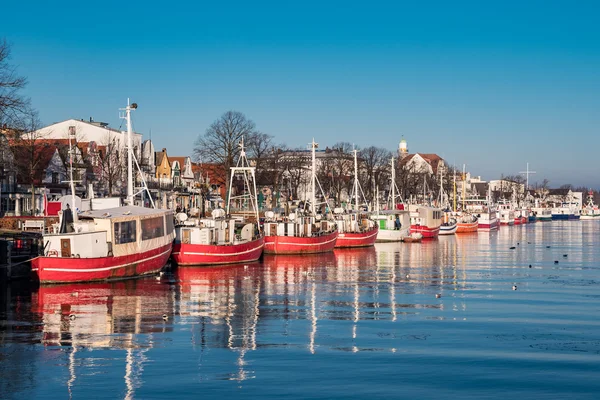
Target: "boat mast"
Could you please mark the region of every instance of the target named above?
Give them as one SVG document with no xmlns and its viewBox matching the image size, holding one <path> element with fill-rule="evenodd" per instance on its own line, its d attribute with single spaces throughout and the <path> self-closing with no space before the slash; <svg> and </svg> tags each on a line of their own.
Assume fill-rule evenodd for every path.
<svg viewBox="0 0 600 400">
<path fill-rule="evenodd" d="M 463 186 L 462 205 L 462 209 L 465 210 L 466 192 L 466 175 L 465 170 L 466 166 L 467 165 L 463 164 Z"/>
<path fill-rule="evenodd" d="M 127 127 L 127 155 L 128 153 L 127 162 L 127 197 L 126 202 L 129 206 L 134 204 L 133 171 L 133 152 L 132 139 L 131 110 L 137 109 L 137 103 L 131 103 L 128 97 L 127 106 L 121 110 L 125 111 L 125 116 L 120 117 L 126 119 Z"/>
<path fill-rule="evenodd" d="M 391 160 L 391 178 L 392 176 L 391 183 L 391 187 L 392 185 L 391 192 L 391 205 L 392 209 L 395 209 L 395 174 L 394 161 L 394 157 L 392 157 Z"/>
<path fill-rule="evenodd" d="M 456 169 L 454 166 L 453 185 L 453 191 L 454 189 L 453 198 L 453 209 L 455 213 L 456 211 L 456 194 L 457 196 L 456 189 Z"/>
<path fill-rule="evenodd" d="M 312 153 L 311 184 L 311 212 L 314 217 L 316 214 L 316 197 L 315 193 L 316 189 L 316 160 L 315 149 L 318 148 L 318 144 L 314 141 L 314 137 L 311 144 Z"/>
<path fill-rule="evenodd" d="M 251 167 L 247 159 L 244 144 L 244 139 L 242 138 L 239 144 L 240 150 L 240 155 L 236 166 L 231 168 L 231 175 L 230 179 L 226 210 L 226 214 L 230 215 L 230 207 L 232 196 L 232 185 L 236 172 L 243 172 L 244 176 L 244 187 L 250 192 L 249 196 L 244 195 L 235 197 L 240 198 L 248 198 L 250 202 L 256 221 L 259 221 L 259 214 L 257 200 L 257 193 L 255 173 L 256 167 Z M 249 175 L 252 180 L 252 186 L 250 186 Z"/>
<path fill-rule="evenodd" d="M 440 168 L 440 182 L 439 201 L 439 207 L 442 208 L 443 198 L 443 170 L 444 169 Z"/>
<path fill-rule="evenodd" d="M 75 188 L 73 176 L 73 161 L 74 153 L 72 143 L 72 139 L 76 134 L 75 127 L 69 127 L 69 164 L 70 182 L 69 180 L 70 185 L 72 201 L 72 208 L 73 222 L 77 222 L 78 218 L 77 213 L 75 201 L 76 196 L 75 193 Z"/>
<path fill-rule="evenodd" d="M 355 149 L 353 150 L 354 156 L 354 186 L 355 206 L 355 211 L 358 212 L 359 205 L 358 196 L 358 185 L 359 185 L 358 181 L 357 154 L 357 150 Z"/>
</svg>

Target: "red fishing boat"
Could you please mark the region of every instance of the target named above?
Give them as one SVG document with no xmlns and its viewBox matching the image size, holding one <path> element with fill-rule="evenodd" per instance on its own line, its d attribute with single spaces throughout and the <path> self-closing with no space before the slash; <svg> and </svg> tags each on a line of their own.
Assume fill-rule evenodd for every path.
<svg viewBox="0 0 600 400">
<path fill-rule="evenodd" d="M 68 205 L 62 213 L 60 223 L 53 227 L 52 232 L 43 234 L 44 254 L 32 260 L 32 278 L 42 283 L 102 281 L 127 278 L 159 272 L 167 261 L 171 252 L 174 235 L 173 213 L 169 210 L 154 209 L 134 206 L 132 161 L 133 155 L 131 140 L 131 124 L 130 111 L 137 108 L 137 104 L 133 103 L 124 109 L 127 121 L 129 158 L 127 206 L 88 211 L 78 214 L 73 206 L 73 213 Z M 70 182 L 72 195 L 71 204 L 75 204 L 72 165 Z M 75 135 L 74 131 L 69 133 L 69 140 Z"/>
<path fill-rule="evenodd" d="M 256 185 L 254 180 L 255 168 L 249 165 L 242 140 L 240 144 L 241 150 L 236 167 L 232 167 L 229 191 L 226 210 L 220 209 L 213 210 L 212 218 L 189 219 L 186 213 L 181 213 L 177 215 L 178 224 L 175 228 L 176 238 L 173 246 L 172 259 L 179 265 L 200 265 L 231 264 L 249 262 L 258 260 L 262 253 L 264 245 L 264 238 L 258 223 L 259 218 L 256 191 Z M 249 204 L 252 212 L 253 221 L 244 222 L 244 217 L 237 218 L 230 215 L 232 200 L 242 204 Z M 239 190 L 240 195 L 233 195 L 233 181 L 243 182 L 244 187 Z"/>
<path fill-rule="evenodd" d="M 347 231 L 343 233 L 339 233 L 335 246 L 335 248 L 364 247 L 373 246 L 377 238 L 378 232 L 379 230 L 377 225 L 372 220 L 366 219 L 366 221 L 374 226 L 370 227 L 365 227 L 365 225 L 358 229 L 362 229 L 362 231 L 352 232 Z"/>
<path fill-rule="evenodd" d="M 425 238 L 434 238 L 438 237 L 442 220 L 442 211 L 438 208 L 421 205 L 410 205 L 411 221 L 411 226 L 410 230 L 411 234 L 420 233 Z"/>
<path fill-rule="evenodd" d="M 359 203 L 359 188 L 357 158 L 357 150 L 353 150 L 354 156 L 354 177 L 353 194 L 355 202 L 354 205 L 354 210 L 345 210 L 341 208 L 334 209 L 334 218 L 336 222 L 339 234 L 335 246 L 336 248 L 357 247 L 364 247 L 373 246 L 377 238 L 379 228 L 376 222 L 368 218 L 368 213 L 361 211 Z"/>
<path fill-rule="evenodd" d="M 292 213 L 286 218 L 276 217 L 270 212 L 266 212 L 265 229 L 265 237 L 264 254 L 305 254 L 331 252 L 334 248 L 339 234 L 334 223 L 326 220 L 318 221 L 312 216 L 297 216 Z"/>
<path fill-rule="evenodd" d="M 316 176 L 315 149 L 318 147 L 313 138 L 311 145 L 312 149 L 311 190 L 310 212 L 300 210 L 296 213 L 291 213 L 287 216 L 280 216 L 271 211 L 266 212 L 264 225 L 265 231 L 265 241 L 264 254 L 305 254 L 331 252 L 335 246 L 338 235 L 338 231 L 335 222 L 328 220 L 322 220 L 320 215 L 316 214 L 315 182 Z"/>
</svg>

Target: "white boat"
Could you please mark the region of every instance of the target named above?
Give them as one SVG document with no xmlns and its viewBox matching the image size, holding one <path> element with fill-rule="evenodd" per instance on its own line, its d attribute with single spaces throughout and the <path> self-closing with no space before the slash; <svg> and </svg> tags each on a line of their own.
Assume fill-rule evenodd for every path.
<svg viewBox="0 0 600 400">
<path fill-rule="evenodd" d="M 514 210 L 511 203 L 507 202 L 500 202 L 498 205 L 498 218 L 500 222 L 500 225 L 507 225 L 512 226 L 515 222 L 515 215 Z"/>
<path fill-rule="evenodd" d="M 585 206 L 581 211 L 580 220 L 600 220 L 600 208 L 594 203 L 593 198 L 593 192 L 591 189 L 588 194 L 588 200 Z"/>
<path fill-rule="evenodd" d="M 399 242 L 410 236 L 410 215 L 408 210 L 384 210 L 370 217 L 377 223 L 379 228 L 376 241 L 379 242 Z"/>
<path fill-rule="evenodd" d="M 456 233 L 458 228 L 458 223 L 457 219 L 450 215 L 450 212 L 444 212 L 443 215 L 443 220 L 439 230 L 439 235 L 451 235 Z"/>
<path fill-rule="evenodd" d="M 79 214 L 68 207 L 63 211 L 60 223 L 53 227 L 52 232 L 43 234 L 44 254 L 32 260 L 32 277 L 42 283 L 103 281 L 135 277 L 160 271 L 170 256 L 174 235 L 174 220 L 172 211 L 134 206 L 133 181 L 133 149 L 131 139 L 132 132 L 130 112 L 137 108 L 137 104 L 127 104 L 123 118 L 127 120 L 128 144 L 128 167 L 127 206 L 97 210 L 90 210 Z M 70 177 L 72 204 L 76 204 L 72 166 L 72 156 L 71 160 Z M 69 133 L 69 142 L 76 135 L 74 131 Z M 71 155 L 73 150 L 70 144 Z"/>
<path fill-rule="evenodd" d="M 390 194 L 387 200 L 388 209 L 380 212 L 378 202 L 376 202 L 376 208 L 375 213 L 371 215 L 371 219 L 375 220 L 379 228 L 376 241 L 379 242 L 399 242 L 410 236 L 410 216 L 409 211 L 404 209 L 404 204 L 397 204 L 396 195 L 397 188 L 395 181 L 395 168 L 394 159 L 392 156 L 391 161 L 391 171 Z M 379 198 L 378 191 L 376 197 Z"/>
<path fill-rule="evenodd" d="M 578 204 L 573 202 L 564 202 L 559 204 L 552 208 L 552 220 L 579 220 L 581 215 L 581 210 Z"/>
<path fill-rule="evenodd" d="M 552 219 L 552 209 L 547 207 L 532 207 L 532 209 L 531 210 L 536 219 L 536 221 L 551 221 Z"/>
<path fill-rule="evenodd" d="M 490 205 L 490 195 L 485 199 L 466 199 L 465 211 L 474 215 L 478 219 L 477 228 L 478 231 L 494 231 L 498 229 L 500 224 L 497 214 L 496 208 L 492 205 Z"/>
</svg>

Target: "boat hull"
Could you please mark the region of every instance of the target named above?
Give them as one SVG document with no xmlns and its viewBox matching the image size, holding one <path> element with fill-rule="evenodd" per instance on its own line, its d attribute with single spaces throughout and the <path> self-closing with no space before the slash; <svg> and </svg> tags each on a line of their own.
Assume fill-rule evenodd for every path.
<svg viewBox="0 0 600 400">
<path fill-rule="evenodd" d="M 401 242 L 406 237 L 410 235 L 410 227 L 408 228 L 403 228 L 398 230 L 384 229 L 379 229 L 378 234 L 376 238 L 376 242 Z"/>
<path fill-rule="evenodd" d="M 420 233 L 423 237 L 424 238 L 434 238 L 438 237 L 440 231 L 440 227 L 430 228 L 425 226 L 419 225 L 411 225 L 410 232 L 412 234 L 416 233 Z"/>
<path fill-rule="evenodd" d="M 456 233 L 457 232 L 458 224 L 454 224 L 450 226 L 446 226 L 442 225 L 439 230 L 439 235 L 451 235 Z"/>
<path fill-rule="evenodd" d="M 479 224 L 478 221 L 474 221 L 476 222 L 466 223 L 458 223 L 456 233 L 468 233 L 477 232 Z"/>
<path fill-rule="evenodd" d="M 105 281 L 132 278 L 138 276 L 152 274 L 159 272 L 167 262 L 172 250 L 172 243 L 164 246 L 141 253 L 115 257 L 111 256 L 94 258 L 56 257 L 40 256 L 32 259 L 32 278 L 43 284 L 50 283 L 67 283 Z"/>
<path fill-rule="evenodd" d="M 552 220 L 579 220 L 580 218 L 580 216 L 579 215 L 571 214 L 554 214 L 553 212 L 552 216 Z"/>
<path fill-rule="evenodd" d="M 580 220 L 600 220 L 600 214 L 595 214 L 597 215 L 582 215 L 580 216 Z"/>
<path fill-rule="evenodd" d="M 478 230 L 485 231 L 491 231 L 496 230 L 498 229 L 500 225 L 498 220 L 496 220 L 489 223 L 481 223 L 481 221 L 478 225 Z"/>
<path fill-rule="evenodd" d="M 375 227 L 369 231 L 357 233 L 339 233 L 338 237 L 335 244 L 335 248 L 343 248 L 364 247 L 373 246 L 377 238 L 379 229 L 375 224 Z"/>
<path fill-rule="evenodd" d="M 265 236 L 264 254 L 304 254 L 323 253 L 332 251 L 335 246 L 338 236 L 338 232 L 334 230 L 334 232 L 320 236 L 306 237 L 284 236 Z"/>
<path fill-rule="evenodd" d="M 172 259 L 177 264 L 182 266 L 191 265 L 204 265 L 233 264 L 256 261 L 261 257 L 264 246 L 264 238 L 261 237 L 255 240 L 239 244 L 229 245 L 207 245 L 197 244 L 177 243 L 173 245 Z"/>
</svg>

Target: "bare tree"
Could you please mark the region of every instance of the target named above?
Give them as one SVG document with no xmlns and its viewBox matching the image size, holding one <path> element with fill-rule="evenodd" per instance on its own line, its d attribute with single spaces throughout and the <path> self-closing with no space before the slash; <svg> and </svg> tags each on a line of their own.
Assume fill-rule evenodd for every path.
<svg viewBox="0 0 600 400">
<path fill-rule="evenodd" d="M 23 114 L 28 114 L 29 100 L 19 92 L 25 87 L 27 82 L 26 78 L 19 76 L 16 71 L 15 67 L 9 64 L 11 52 L 10 46 L 4 38 L 0 42 L 0 127 L 5 126 L 14 127 L 20 124 L 18 121 L 23 119 Z"/>
<path fill-rule="evenodd" d="M 364 173 L 363 182 L 362 186 L 366 196 L 372 203 L 374 199 L 377 186 L 384 188 L 388 183 L 391 172 L 390 167 L 390 160 L 392 156 L 391 152 L 385 149 L 372 146 L 360 151 L 359 154 L 361 161 L 361 169 Z"/>
<path fill-rule="evenodd" d="M 310 179 L 311 157 L 310 153 L 300 149 L 296 150 L 291 150 L 284 153 L 279 163 L 285 177 L 289 193 L 289 198 L 298 199 L 298 190 L 301 185 L 308 183 Z"/>
<path fill-rule="evenodd" d="M 333 145 L 331 156 L 332 162 L 331 169 L 332 179 L 331 192 L 335 197 L 339 205 L 342 194 L 344 191 L 349 194 L 351 192 L 353 185 L 353 165 L 353 154 L 354 146 L 347 142 L 339 142 Z"/>
<path fill-rule="evenodd" d="M 273 145 L 273 136 L 260 132 L 256 132 L 248 136 L 244 141 L 247 151 L 248 157 L 254 161 L 254 165 L 256 168 L 256 175 L 257 182 L 263 182 L 271 172 L 268 168 L 272 157 L 277 155 L 275 147 Z"/>
<path fill-rule="evenodd" d="M 255 123 L 246 117 L 243 113 L 236 111 L 228 111 L 218 119 L 212 123 L 203 136 L 199 136 L 195 143 L 193 153 L 196 161 L 209 162 L 220 164 L 226 172 L 225 182 L 227 188 L 229 185 L 229 172 L 235 161 L 240 151 L 239 144 L 242 138 L 248 138 L 256 134 Z"/>
<path fill-rule="evenodd" d="M 123 162 L 125 155 L 123 154 L 117 141 L 117 137 L 109 132 L 107 133 L 99 147 L 98 161 L 98 165 L 101 177 L 102 184 L 105 185 L 108 190 L 108 196 L 113 196 L 115 188 L 121 187 L 121 179 L 124 173 Z"/>
<path fill-rule="evenodd" d="M 41 181 L 41 177 L 46 167 L 49 160 L 48 153 L 49 144 L 45 140 L 47 135 L 40 130 L 41 125 L 36 110 L 29 109 L 21 113 L 19 120 L 12 121 L 17 126 L 10 133 L 11 146 L 14 156 L 14 165 L 16 169 L 17 176 L 21 182 L 29 184 L 31 189 L 31 199 L 32 211 L 35 211 L 35 185 L 37 181 Z"/>
</svg>

